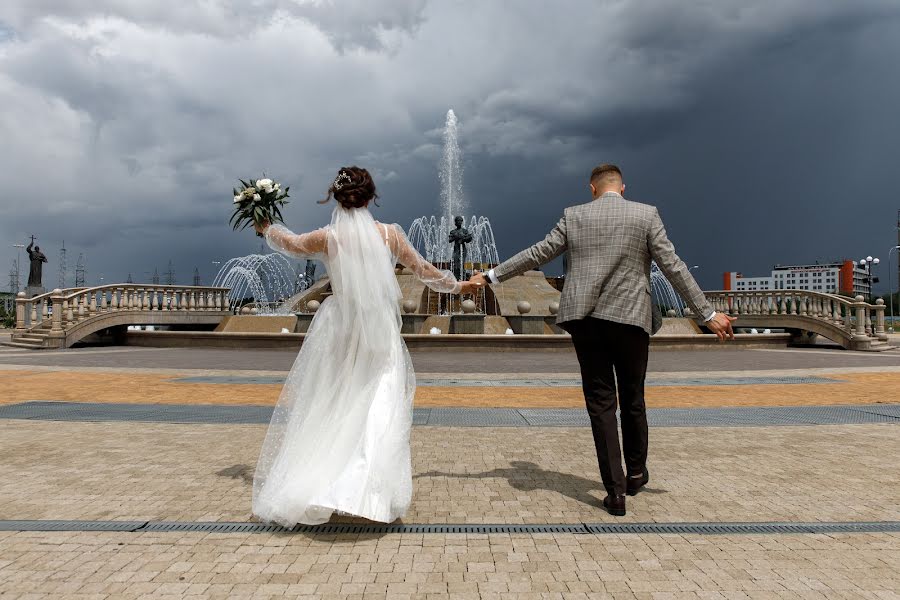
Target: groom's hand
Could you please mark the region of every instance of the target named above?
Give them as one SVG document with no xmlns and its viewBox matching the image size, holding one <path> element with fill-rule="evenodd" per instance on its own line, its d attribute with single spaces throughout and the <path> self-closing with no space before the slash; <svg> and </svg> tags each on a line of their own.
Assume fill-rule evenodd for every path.
<svg viewBox="0 0 900 600">
<path fill-rule="evenodd" d="M 474 271 L 468 282 L 472 284 L 476 287 L 481 287 L 486 286 L 488 282 L 484 274 L 478 271 Z"/>
<path fill-rule="evenodd" d="M 705 324 L 714 334 L 716 334 L 720 341 L 735 340 L 732 325 L 732 323 L 737 320 L 737 317 L 731 317 L 720 312 L 717 312 L 713 318 Z"/>
</svg>

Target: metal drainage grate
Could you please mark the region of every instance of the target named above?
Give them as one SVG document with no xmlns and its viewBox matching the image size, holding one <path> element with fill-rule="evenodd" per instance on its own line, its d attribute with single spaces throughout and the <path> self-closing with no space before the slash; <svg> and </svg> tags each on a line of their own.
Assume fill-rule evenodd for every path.
<svg viewBox="0 0 900 600">
<path fill-rule="evenodd" d="M 147 521 L 89 521 L 67 520 L 0 520 L 0 531 L 98 531 L 131 532 L 137 531 L 147 525 Z"/>
<path fill-rule="evenodd" d="M 781 535 L 786 534 L 814 534 L 868 532 L 900 532 L 900 522 L 789 523 L 643 523 L 621 524 L 591 524 L 586 526 L 590 533 L 601 534 L 695 534 L 701 535 L 756 534 Z"/>
<path fill-rule="evenodd" d="M 856 533 L 900 533 L 900 521 L 870 522 L 826 522 L 800 523 L 778 522 L 661 523 L 539 524 L 383 524 L 328 523 L 321 525 L 299 525 L 290 530 L 277 525 L 249 522 L 185 522 L 25 520 L 0 521 L 0 531 L 66 531 L 151 532 L 256 533 L 302 533 L 314 535 L 451 534 L 483 535 L 490 534 L 585 534 L 605 535 L 628 534 L 738 535 L 755 534 L 770 535 Z"/>
</svg>

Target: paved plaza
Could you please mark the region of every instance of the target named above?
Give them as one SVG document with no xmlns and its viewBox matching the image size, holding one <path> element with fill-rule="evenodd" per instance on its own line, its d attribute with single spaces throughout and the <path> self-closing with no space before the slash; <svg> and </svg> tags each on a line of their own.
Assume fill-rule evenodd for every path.
<svg viewBox="0 0 900 600">
<path fill-rule="evenodd" d="M 645 492 L 628 499 L 628 515 L 614 519 L 600 507 L 603 496 L 590 431 L 585 425 L 576 363 L 571 352 L 517 353 L 418 352 L 412 355 L 419 377 L 412 441 L 414 495 L 409 514 L 391 528 L 337 515 L 328 526 L 288 532 L 254 523 L 250 513 L 251 481 L 268 414 L 295 355 L 285 351 L 192 349 L 92 348 L 34 353 L 0 349 L 0 598 L 256 598 L 307 597 L 400 598 L 900 598 L 900 350 L 868 355 L 830 349 L 714 350 L 652 352 L 648 386 L 651 480 Z"/>
</svg>

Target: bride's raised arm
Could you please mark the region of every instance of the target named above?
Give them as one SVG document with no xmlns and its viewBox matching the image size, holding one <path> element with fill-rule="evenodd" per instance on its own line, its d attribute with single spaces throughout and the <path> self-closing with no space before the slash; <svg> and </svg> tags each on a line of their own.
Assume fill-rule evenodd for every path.
<svg viewBox="0 0 900 600">
<path fill-rule="evenodd" d="M 440 293 L 448 293 L 459 294 L 463 286 L 450 271 L 438 269 L 419 254 L 409 241 L 400 225 L 394 224 L 389 230 L 389 244 L 394 255 L 401 264 L 409 269 L 424 283 L 431 289 Z"/>
<path fill-rule="evenodd" d="M 327 242 L 328 232 L 327 228 L 321 228 L 308 233 L 300 234 L 295 234 L 286 227 L 280 224 L 271 224 L 264 230 L 264 236 L 269 247 L 278 252 L 294 258 L 310 258 L 324 256 L 327 252 Z"/>
</svg>

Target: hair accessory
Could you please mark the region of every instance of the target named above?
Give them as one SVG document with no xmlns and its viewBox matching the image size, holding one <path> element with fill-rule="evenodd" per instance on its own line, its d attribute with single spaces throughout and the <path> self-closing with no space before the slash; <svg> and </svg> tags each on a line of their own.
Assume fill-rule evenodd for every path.
<svg viewBox="0 0 900 600">
<path fill-rule="evenodd" d="M 335 190 L 339 190 L 343 187 L 345 180 L 347 184 L 348 183 L 352 183 L 352 179 L 348 173 L 342 170 L 335 179 L 332 186 Z"/>
</svg>

